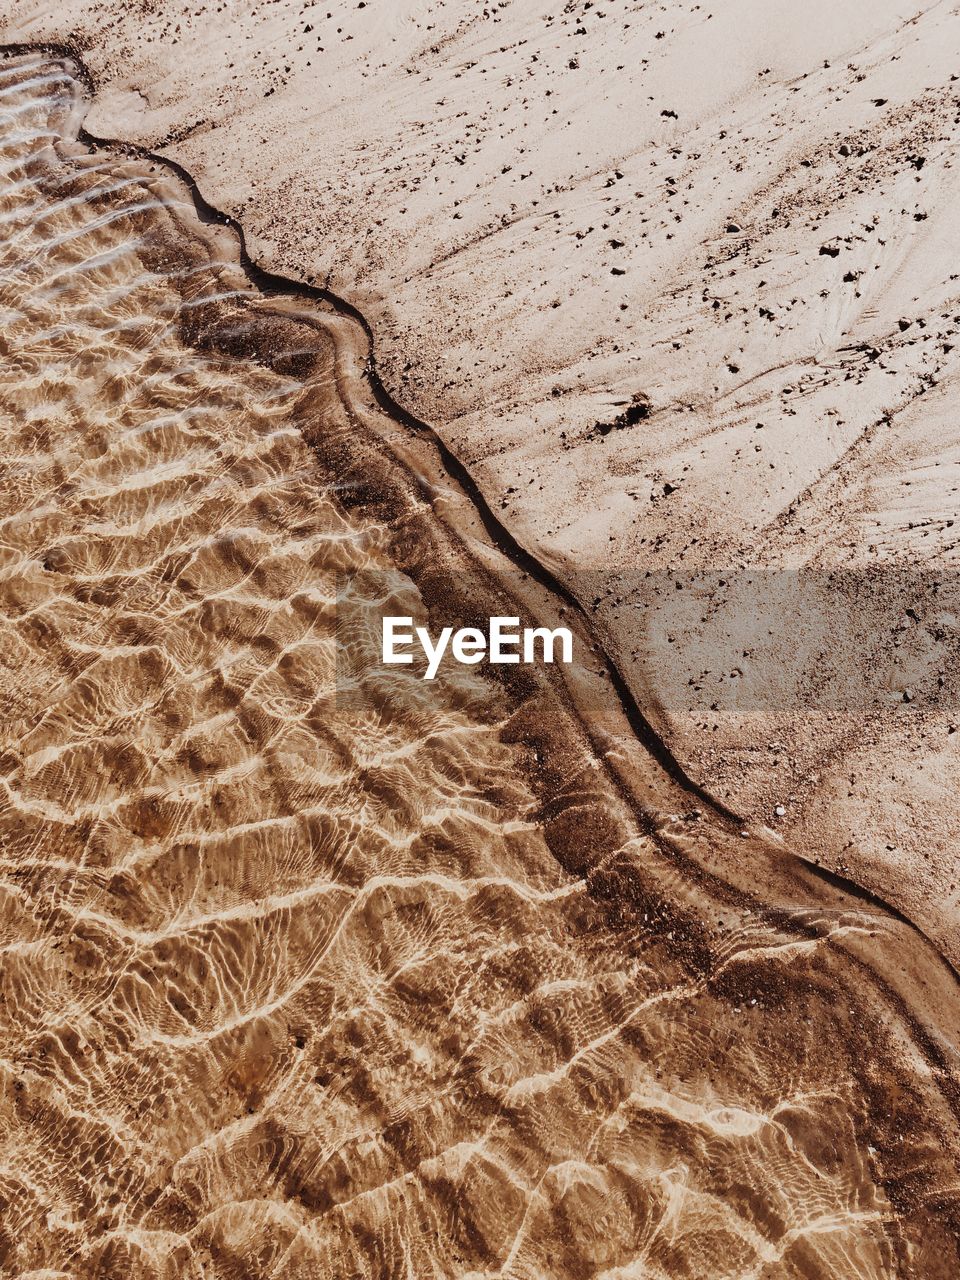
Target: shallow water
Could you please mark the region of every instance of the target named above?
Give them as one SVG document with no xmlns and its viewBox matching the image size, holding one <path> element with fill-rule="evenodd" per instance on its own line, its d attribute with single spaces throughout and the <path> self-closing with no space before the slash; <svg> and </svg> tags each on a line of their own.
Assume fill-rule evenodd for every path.
<svg viewBox="0 0 960 1280">
<path fill-rule="evenodd" d="M 76 141 L 84 96 L 74 68 L 40 56 L 11 60 L 0 71 L 0 860 L 3 984 L 0 993 L 0 1266 L 4 1275 L 342 1277 L 867 1277 L 956 1275 L 956 982 L 909 927 L 760 853 L 754 875 L 738 837 L 709 816 L 670 818 L 690 802 L 650 761 L 646 809 L 627 793 L 559 693 L 507 688 L 474 671 L 424 686 L 412 673 L 377 669 L 365 647 L 383 610 L 429 616 L 455 576 L 473 583 L 467 553 L 386 446 L 374 443 L 336 317 L 261 293 L 238 265 L 231 237 L 199 224 L 190 196 L 158 165 Z"/>
</svg>

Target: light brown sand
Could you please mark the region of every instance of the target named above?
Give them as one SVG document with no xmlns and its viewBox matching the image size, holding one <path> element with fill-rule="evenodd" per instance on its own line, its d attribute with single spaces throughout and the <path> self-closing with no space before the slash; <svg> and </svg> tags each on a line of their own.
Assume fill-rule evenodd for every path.
<svg viewBox="0 0 960 1280">
<path fill-rule="evenodd" d="M 303 321 L 239 296 L 190 314 L 180 272 L 196 227 L 163 230 L 176 208 L 124 216 L 144 232 L 145 250 L 88 221 L 112 202 L 63 204 L 63 177 L 10 192 L 6 494 L 9 542 L 5 871 L 8 878 L 4 1264 L 13 1276 L 46 1267 L 77 1275 L 508 1275 L 951 1276 L 955 1270 L 955 978 L 913 930 L 820 879 L 761 839 L 741 841 L 717 815 L 692 816 L 687 797 L 644 756 L 597 692 L 540 693 L 449 690 L 418 720 L 402 698 L 385 724 L 382 689 L 336 709 L 330 603 L 337 569 L 369 575 L 374 606 L 397 562 L 430 607 L 424 565 L 462 566 L 463 544 L 443 530 L 416 552 L 456 492 L 430 510 L 399 480 L 379 471 L 357 373 L 341 382 L 335 355 L 361 338 L 328 314 L 303 366 Z M 552 496 L 507 502 L 510 523 L 559 551 L 590 553 L 615 583 L 610 497 L 648 469 L 636 449 L 670 460 L 694 417 L 711 417 L 698 493 L 694 476 L 650 506 L 629 538 L 660 537 L 660 562 L 673 564 L 697 514 L 714 520 L 709 560 L 758 550 L 736 539 L 747 503 L 773 501 L 770 486 L 743 482 L 725 520 L 718 492 L 740 424 L 714 402 L 683 418 L 659 364 L 592 417 L 608 423 L 637 390 L 651 397 L 641 445 L 626 428 L 563 446 L 597 389 L 549 397 L 517 362 L 510 375 L 531 399 L 523 414 L 434 415 L 455 443 L 504 449 L 495 460 L 469 456 L 491 493 L 544 426 L 541 456 L 524 460 Z M 577 365 L 499 315 L 499 340 L 518 363 L 532 352 L 576 383 Z M 843 474 L 810 494 L 815 551 L 842 541 L 831 484 L 855 485 Z M 208 272 L 212 241 L 187 260 L 205 282 L 253 292 L 228 263 Z M 889 898 L 904 897 L 902 868 L 882 856 L 871 869 Z M 551 331 L 558 339 L 603 332 L 584 309 Z M 789 517 L 772 551 L 811 553 Z M 868 431 L 854 473 L 876 502 Z M 673 715 L 666 663 L 646 703 Z M 686 302 L 659 280 L 659 325 Z M 664 360 L 692 386 L 699 373 L 690 352 Z M 878 751 L 863 733 L 851 744 L 876 774 Z M 323 487 L 347 467 L 358 496 Z M 890 822 L 889 795 L 872 789 L 876 822 Z M 193 408 L 214 402 L 223 409 L 213 430 Z M 869 407 L 869 367 L 850 402 Z M 923 883 L 935 935 L 945 916 Z M 494 363 L 493 320 L 476 307 Z M 731 784 L 749 794 L 741 763 L 732 759 Z M 598 768 L 595 722 L 610 736 Z M 46 220 L 22 200 L 53 201 Z M 474 529 L 483 564 L 497 560 Z M 729 749 L 753 746 L 738 726 Z M 91 251 L 117 255 L 90 270 Z M 536 523 L 564 518 L 562 536 Z M 690 758 L 709 759 L 690 734 Z M 114 158 L 103 172 L 131 176 Z"/>
<path fill-rule="evenodd" d="M 807 716 L 802 692 L 786 689 L 782 714 L 756 726 L 735 715 L 685 712 L 686 679 L 700 670 L 696 638 L 679 629 L 665 664 L 649 650 L 637 620 L 637 571 L 807 564 L 872 564 L 876 556 L 949 563 L 955 538 L 957 442 L 949 381 L 956 364 L 955 195 L 958 17 L 947 5 L 792 3 L 566 5 L 393 3 L 191 6 L 20 2 L 5 25 L 7 39 L 75 38 L 97 80 L 92 130 L 137 141 L 183 161 L 215 204 L 242 218 L 256 260 L 295 277 L 328 284 L 361 306 L 373 323 L 382 376 L 399 401 L 439 427 L 526 544 L 569 571 L 600 572 L 579 585 L 607 627 L 628 676 L 692 772 L 738 810 L 766 822 L 783 803 L 780 826 L 919 920 L 955 955 L 956 884 L 949 847 L 958 824 L 955 701 L 862 715 L 850 726 Z M 640 393 L 653 411 L 637 428 L 598 434 Z"/>
</svg>

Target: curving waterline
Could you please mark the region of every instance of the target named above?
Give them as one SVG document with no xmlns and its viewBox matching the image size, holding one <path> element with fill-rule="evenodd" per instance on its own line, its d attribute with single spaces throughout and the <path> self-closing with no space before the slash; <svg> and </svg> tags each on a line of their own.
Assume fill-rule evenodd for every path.
<svg viewBox="0 0 960 1280">
<path fill-rule="evenodd" d="M 934 970 L 929 949 L 918 945 L 916 935 L 893 927 L 893 918 L 858 910 L 850 893 L 818 891 L 810 876 L 805 881 L 799 874 L 786 874 L 789 860 L 778 850 L 776 865 L 764 865 L 763 850 L 732 835 L 725 824 L 712 819 L 703 823 L 703 841 L 715 845 L 722 871 L 727 859 L 745 864 L 753 891 L 738 894 L 734 880 L 730 881 L 730 894 L 715 893 L 716 877 L 712 883 L 693 859 L 682 861 L 682 840 L 670 846 L 675 856 L 670 866 L 665 858 L 659 868 L 653 840 L 631 839 L 629 844 L 615 847 L 619 836 L 606 840 L 610 828 L 588 821 L 576 827 L 573 840 L 564 841 L 561 823 L 559 846 L 548 846 L 563 868 L 573 873 L 573 884 L 559 883 L 557 891 L 515 894 L 515 886 L 524 882 L 532 851 L 528 846 L 520 863 L 515 860 L 513 878 L 486 872 L 480 880 L 451 881 L 449 875 L 434 875 L 418 856 L 415 876 L 384 876 L 381 860 L 373 864 L 374 874 L 358 895 L 347 884 L 329 885 L 325 877 L 310 879 L 306 890 L 292 896 L 255 897 L 237 916 L 232 911 L 208 911 L 195 920 L 189 909 L 183 919 L 182 899 L 174 899 L 173 919 L 161 912 L 159 929 L 153 912 L 132 913 L 142 924 L 133 933 L 125 925 L 121 898 L 114 909 L 92 881 L 98 906 L 96 916 L 86 913 L 79 897 L 80 916 L 54 914 L 44 924 L 48 927 L 45 955 L 53 955 L 80 925 L 95 929 L 110 948 L 133 948 L 133 956 L 124 966 L 122 956 L 107 971 L 139 966 L 139 951 L 160 940 L 156 945 L 167 947 L 175 942 L 179 968 L 190 972 L 191 963 L 201 1008 L 217 994 L 209 979 L 207 964 L 216 947 L 210 948 L 206 931 L 212 931 L 209 943 L 228 937 L 241 921 L 252 930 L 257 920 L 274 912 L 288 913 L 298 907 L 312 918 L 332 891 L 346 903 L 342 923 L 344 931 L 353 930 L 359 946 L 381 936 L 377 918 L 368 921 L 361 915 L 364 903 L 393 891 L 417 893 L 427 903 L 435 893 L 454 891 L 450 901 L 472 900 L 498 887 L 503 907 L 496 912 L 493 950 L 516 934 L 525 943 L 524 903 L 537 903 L 537 911 L 553 910 L 558 903 L 590 900 L 591 906 L 577 907 L 565 933 L 561 931 L 563 971 L 572 981 L 561 988 L 566 992 L 585 991 L 594 939 L 601 938 L 602 969 L 612 965 L 627 995 L 623 1011 L 603 1035 L 588 1007 L 585 1019 L 578 1016 L 579 998 L 571 996 L 566 1017 L 571 1047 L 564 1048 L 558 1070 L 544 1073 L 537 1068 L 537 1036 L 525 1038 L 522 1023 L 510 1042 L 517 1051 L 529 1046 L 530 1064 L 516 1073 L 520 1077 L 498 1089 L 497 1078 L 485 1087 L 491 1101 L 501 1098 L 502 1110 L 494 1113 L 499 1132 L 509 1138 L 511 1117 L 524 1106 L 543 1119 L 539 1131 L 549 1135 L 553 1124 L 576 1123 L 579 1111 L 576 1095 L 566 1099 L 549 1093 L 547 1086 L 569 1073 L 581 1081 L 585 1070 L 598 1097 L 608 1098 L 611 1122 L 616 1127 L 620 1114 L 616 1083 L 641 1077 L 648 1070 L 651 1044 L 659 1047 L 668 1065 L 677 1045 L 688 1043 L 685 1029 L 692 1014 L 684 1011 L 689 1001 L 698 1001 L 692 1029 L 719 1047 L 720 1061 L 742 1071 L 759 1064 L 756 1074 L 784 1105 L 810 1111 L 815 1129 L 834 1128 L 837 1118 L 819 1103 L 839 1089 L 841 1097 L 851 1096 L 860 1111 L 867 1108 L 862 1128 L 849 1132 L 841 1175 L 833 1181 L 843 1202 L 847 1202 L 846 1189 L 863 1198 L 861 1216 L 838 1214 L 855 1247 L 858 1223 L 890 1221 L 892 1234 L 898 1228 L 893 1212 L 875 1186 L 899 1178 L 910 1188 L 915 1166 L 910 1147 L 902 1148 L 897 1111 L 871 1071 L 880 1054 L 879 1033 L 888 1021 L 910 1037 L 908 1053 L 882 1059 L 881 1074 L 896 1088 L 899 1081 L 925 1099 L 929 1113 L 917 1125 L 924 1151 L 959 1151 L 954 1125 L 941 1113 L 944 1106 L 956 1114 L 956 1045 L 960 1040 L 957 1035 L 954 992 L 947 990 L 947 974 Z M 342 481 L 344 490 L 358 486 L 367 493 L 355 504 L 362 511 L 365 503 L 377 515 L 377 502 L 389 520 L 396 513 L 396 523 L 408 533 L 407 545 L 415 544 L 415 562 L 429 575 L 434 551 L 459 535 L 460 545 L 468 540 L 456 531 L 459 515 L 461 528 L 476 530 L 479 520 L 470 515 L 472 508 L 458 499 L 433 450 L 405 448 L 403 439 L 420 439 L 416 432 L 392 430 L 393 419 L 378 415 L 375 425 L 365 407 L 369 398 L 367 376 L 359 372 L 368 353 L 358 340 L 359 326 L 339 321 L 329 312 L 319 328 L 332 330 L 333 369 L 316 382 L 322 395 L 336 390 L 346 415 L 329 421 L 310 412 L 297 414 L 297 440 L 302 453 L 310 457 L 303 446 L 312 444 L 318 466 L 309 463 L 299 471 L 305 490 L 321 488 L 325 472 Z M 314 928 L 302 937 L 308 943 L 308 951 L 300 952 L 301 935 L 288 930 L 288 944 L 294 951 L 280 953 L 289 974 L 279 1003 L 270 968 L 255 948 L 245 953 L 249 962 L 241 967 L 239 973 L 257 998 L 251 998 L 250 1018 L 282 1021 L 287 1006 L 294 1006 L 313 980 L 315 966 L 323 966 L 330 951 Z M 588 768 L 589 741 L 579 746 L 585 734 L 569 715 L 557 733 L 533 723 L 534 743 L 543 746 L 548 762 L 558 751 L 563 756 L 570 732 L 574 732 L 573 762 L 581 772 L 565 777 L 561 768 L 557 782 L 547 782 L 546 803 L 536 817 L 544 827 L 573 800 L 582 811 L 603 798 L 598 795 L 603 775 Z M 740 1078 L 732 1074 L 726 1097 L 738 1104 L 733 1112 L 718 1113 L 709 1081 L 703 1095 L 703 1107 L 692 1107 L 694 1121 L 702 1109 L 703 1119 L 699 1123 L 718 1136 L 723 1131 L 748 1139 L 760 1124 L 775 1139 L 781 1127 L 776 1109 L 751 1104 L 749 1089 L 738 1092 L 736 1081 Z M 209 1041 L 193 1032 L 171 1039 L 165 1036 L 163 1019 L 153 1016 L 149 1002 L 134 1007 L 136 1032 L 133 1051 L 122 1040 L 124 1060 L 144 1063 L 145 1071 L 158 1045 L 165 1052 L 187 1055 Z M 254 1134 L 263 1133 L 269 1144 L 273 1131 L 286 1135 L 295 1152 L 309 1100 L 297 1084 L 296 1059 L 288 1076 L 291 1108 L 285 1114 L 269 1105 L 262 1120 L 249 1122 Z M 788 1024 L 792 1007 L 809 1008 L 810 1034 L 802 1024 L 793 1028 L 793 1042 L 813 1057 L 813 1070 L 803 1070 L 807 1091 L 790 1102 L 790 1070 L 783 1063 L 787 1036 L 782 1020 Z M 259 365 L 270 367 L 270 352 L 310 349 L 310 337 L 285 344 L 282 336 L 272 349 L 269 343 L 234 361 L 228 345 L 222 365 L 214 360 L 210 375 L 222 368 L 226 377 L 232 364 L 238 372 L 248 364 L 247 376 L 255 386 L 269 377 Z M 449 1086 L 432 1096 L 435 1104 L 456 1090 L 469 1103 L 478 1065 L 470 1055 L 476 1039 L 483 1040 L 489 1017 L 479 1017 L 469 1029 L 475 1038 L 458 1054 Z M 29 812 L 8 803 L 8 830 L 14 851 L 20 848 L 17 827 L 31 821 L 44 844 L 38 846 L 37 853 L 48 857 L 49 828 L 43 826 L 45 818 L 56 818 L 34 803 Z M 405 487 L 412 478 L 419 485 L 417 510 L 395 504 L 391 507 L 389 476 L 384 474 L 380 453 L 392 454 L 403 470 Z M 234 1010 L 225 1007 L 215 1024 L 213 1043 L 233 1043 L 230 1061 L 243 1063 L 243 1019 L 232 1017 Z M 760 1160 L 748 1165 L 765 1203 L 776 1204 L 780 1165 Z M 931 1203 L 934 1195 L 948 1194 L 956 1176 L 929 1156 L 924 1159 L 927 1187 L 923 1197 Z M 640 758 L 662 810 L 684 803 L 677 787 L 658 785 L 659 770 L 652 768 L 648 756 Z M 177 866 L 175 884 L 188 894 L 196 872 L 205 865 L 205 859 L 192 852 Z M 179 196 L 180 184 L 171 182 L 170 216 L 176 227 L 183 226 L 196 236 L 192 214 L 180 221 L 179 210 L 189 211 L 189 202 Z M 164 1225 L 185 1221 L 177 1217 L 177 1188 L 163 1182 L 165 1176 L 161 1165 L 156 1175 L 163 1186 Z M 70 569 L 69 539 L 66 551 L 54 541 L 52 563 L 47 564 L 43 532 L 38 535 L 43 571 Z M 473 1114 L 475 1129 L 462 1116 L 456 1136 L 485 1134 L 491 1113 L 486 1101 Z M 157 244 L 159 262 L 179 261 L 177 236 L 164 235 L 161 227 Z M 297 322 L 311 324 L 310 316 L 283 306 L 279 296 L 262 307 L 262 315 L 294 316 Z M 109 1062 L 116 1053 L 108 1034 L 92 1030 L 96 1047 L 94 1062 Z M 801 1184 L 794 1186 L 790 1197 L 790 1209 L 801 1213 L 819 1203 L 819 1190 L 808 1200 Z M 269 875 L 273 865 L 267 857 L 255 857 L 256 889 L 272 888 L 277 884 Z M 17 1018 L 7 1042 L 19 1047 L 30 1040 L 23 1008 L 14 1008 Z M 128 1143 L 124 1152 L 125 1169 L 135 1168 L 148 1156 L 149 1144 Z M 880 1172 L 869 1174 L 861 1165 L 871 1143 L 884 1151 Z M 641 940 L 647 969 L 638 971 L 632 965 L 633 928 Z M 694 900 L 696 918 L 686 935 L 675 939 L 675 930 L 682 930 L 684 905 Z M 883 1019 L 873 1030 L 871 1024 L 846 1023 L 848 1006 L 850 1016 L 861 1010 Z M 629 1033 L 648 1019 L 656 1019 L 656 1010 L 664 1010 L 665 1023 L 653 1025 L 637 1041 Z M 190 326 L 185 329 L 197 352 L 220 348 L 208 347 L 201 323 L 200 332 Z M 857 1268 L 857 1276 L 880 1275 L 881 1260 L 878 1253 Z M 746 1022 L 740 1005 L 765 1004 L 773 992 L 771 1008 Z M 484 934 L 466 957 L 471 971 L 484 961 Z M 146 876 L 132 875 L 149 885 L 152 865 L 167 853 L 142 855 Z M 12 515 L 21 509 L 17 488 L 8 484 L 4 496 Z M 367 1008 L 358 1032 L 369 1025 L 371 1035 L 378 1025 L 376 1005 Z M 129 871 L 123 849 L 125 827 L 115 829 L 118 842 L 116 851 L 125 875 Z M 443 1006 L 437 1035 L 441 1042 L 450 1033 L 451 1017 Z M 50 462 L 42 439 L 31 439 L 40 468 Z M 200 814 L 187 830 L 206 838 L 210 824 Z M 75 902 L 70 883 L 61 884 L 58 902 L 69 908 Z M 87 551 L 95 564 L 107 548 L 96 540 L 87 540 Z M 593 706 L 596 727 L 613 704 L 609 697 Z M 896 1199 L 897 1212 L 908 1217 L 913 1203 L 908 1192 Z M 31 1087 L 40 1088 L 48 1073 L 38 1064 L 30 1074 Z M 322 1170 L 306 1185 L 311 1204 L 316 1206 L 316 1185 L 323 1185 Z M 80 102 L 74 93 L 68 142 L 74 138 Z M 606 776 L 617 777 L 612 753 L 596 753 L 606 766 Z M 616 1165 L 615 1145 L 611 1157 L 597 1159 L 596 1167 L 605 1178 L 611 1162 Z M 478 991 L 483 1002 L 496 998 L 496 985 L 480 984 Z M 77 774 L 86 787 L 96 793 L 95 770 Z M 110 1004 L 101 1001 L 102 1013 L 97 1020 L 110 1032 Z M 306 1113 L 322 1124 L 327 1117 L 322 1095 L 315 1111 Z M 512 1276 L 518 1248 L 501 1251 Z M 224 846 L 221 867 L 228 874 L 233 863 L 232 851 Z M 495 1036 L 489 1050 L 499 1072 L 501 1048 Z M 96 348 L 91 349 L 85 368 L 95 373 L 98 367 Z M 237 236 L 222 237 L 232 263 Z M 575 1150 L 582 1164 L 593 1148 L 585 1142 Z M 271 1186 L 269 1168 L 256 1175 L 257 1185 Z M 36 1006 L 42 1018 L 48 1017 L 43 1001 L 33 998 L 26 1012 Z M 341 982 L 366 973 L 364 967 L 339 974 Z M 482 844 L 486 855 L 496 852 L 488 829 Z M 349 1167 L 362 1173 L 363 1162 L 359 1155 L 350 1155 Z M 154 975 L 144 989 L 145 998 L 156 990 L 160 979 Z M 648 1089 L 651 1110 L 656 1115 L 660 1094 Z M 17 368 L 12 364 L 6 372 L 16 395 Z M 60 793 L 54 776 L 46 789 L 55 800 Z M 847 1067 L 834 1071 L 834 1060 L 846 1053 Z M 256 789 L 242 791 L 244 803 L 256 801 Z M 744 909 L 740 926 L 733 907 L 738 897 Z M 297 1184 L 284 1192 L 295 1209 Z M 553 953 L 549 946 L 539 954 L 549 968 Z M 794 1233 L 782 1235 L 780 1247 L 789 1250 Z M 771 1035 L 777 1044 L 772 1058 L 764 1047 Z M 44 590 L 57 590 L 56 579 L 43 578 Z M 36 354 L 42 372 L 45 352 L 42 340 Z M 385 833 L 375 824 L 367 832 L 376 840 Z M 395 844 L 381 852 L 402 857 L 402 850 Z M 100 1099 L 107 1115 L 113 1115 L 111 1098 Z M 10 865 L 11 876 L 22 874 L 24 868 L 15 861 Z M 169 957 L 159 953 L 155 958 L 161 972 Z M 803 1162 L 784 1152 L 801 1175 Z M 442 934 L 436 935 L 442 963 L 445 959 Z M 87 611 L 91 621 L 99 621 L 104 611 Z M 144 178 L 148 190 L 157 177 L 151 164 L 151 177 Z M 80 990 L 97 995 L 88 979 Z M 482 1210 L 489 1211 L 492 1200 L 482 1196 Z M 133 832 L 140 841 L 144 834 L 138 821 Z M 33 570 L 39 577 L 42 565 L 33 557 Z M 542 863 L 554 884 L 556 870 Z M 202 774 L 194 776 L 198 791 L 202 791 Z M 528 584 L 513 584 L 522 597 Z M 371 1047 L 370 1057 L 377 1059 L 380 1046 Z M 706 1274 L 702 1259 L 694 1274 Z M 190 273 L 176 270 L 172 276 L 179 279 Z M 642 976 L 650 993 L 643 999 Z M 536 1196 L 531 1200 L 531 1215 L 539 1203 Z M 809 994 L 823 989 L 822 1001 Z M 13 776 L 16 759 L 6 762 Z M 431 511 L 430 500 L 444 495 Z M 550 693 L 557 694 L 559 681 L 553 682 Z M 283 820 L 299 817 L 295 808 Z M 612 1063 L 605 1058 L 608 1049 L 615 1055 Z M 258 1168 L 253 1153 L 248 1167 Z M 204 241 L 217 239 L 212 229 Z M 314 317 L 319 315 L 319 307 L 308 309 Z M 517 1167 L 523 1166 L 520 1152 L 516 1156 Z M 825 1261 L 823 1267 L 832 1274 L 836 1273 Z M 168 850 L 165 832 L 161 849 Z M 88 1078 L 81 1069 L 80 1085 Z M 534 1236 L 546 1230 L 542 1222 Z M 329 426 L 331 443 L 324 443 Z M 431 1006 L 414 1006 L 420 1013 Z M 403 807 L 403 796 L 398 797 L 398 809 Z M 458 739 L 451 738 L 450 747 L 455 748 Z M 82 433 L 84 414 L 77 425 Z M 798 1059 L 798 1070 L 808 1061 Z M 646 811 L 657 813 L 656 803 Z M 480 580 L 470 576 L 471 587 Z M 544 1151 L 545 1170 L 550 1160 Z M 96 1114 L 97 1107 L 83 1108 Z M 29 890 L 24 902 L 32 902 Z M 329 1066 L 329 1060 L 321 1057 L 321 1063 Z M 663 1167 L 669 1177 L 669 1161 Z M 547 1274 L 542 1266 L 535 1274 Z M 118 1010 L 122 1023 L 125 1009 Z"/>
<path fill-rule="evenodd" d="M 497 550 L 522 573 L 528 575 L 556 599 L 574 610 L 637 742 L 666 775 L 692 799 L 700 803 L 730 832 L 745 830 L 744 819 L 690 775 L 642 707 L 639 698 L 612 655 L 610 644 L 592 611 L 587 609 L 576 594 L 504 524 L 495 512 L 468 467 L 445 442 L 437 429 L 400 404 L 384 383 L 377 364 L 374 327 L 358 306 L 333 291 L 266 269 L 250 255 L 242 222 L 213 204 L 202 192 L 197 179 L 179 161 L 126 140 L 98 135 L 81 123 L 77 131 L 78 142 L 162 167 L 174 174 L 191 198 L 200 222 L 225 228 L 236 237 L 239 266 L 263 294 L 319 302 L 360 327 L 368 345 L 363 370 L 377 407 L 434 449 L 446 474 L 461 489 Z M 825 885 L 849 895 L 914 931 L 936 954 L 960 988 L 960 970 L 916 920 L 881 895 L 782 842 L 774 843 L 753 829 L 749 835 L 781 856 L 801 863 L 808 874 Z M 79 48 L 71 43 L 41 42 L 0 43 L 2 57 L 42 54 L 71 61 L 90 99 L 97 95 L 96 83 Z M 619 791 L 623 792 L 623 781 L 612 767 L 606 752 L 599 755 Z"/>
</svg>

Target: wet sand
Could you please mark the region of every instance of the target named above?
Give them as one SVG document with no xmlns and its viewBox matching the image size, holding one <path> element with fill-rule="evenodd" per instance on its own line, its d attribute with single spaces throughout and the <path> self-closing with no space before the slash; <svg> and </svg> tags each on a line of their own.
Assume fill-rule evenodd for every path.
<svg viewBox="0 0 960 1280">
<path fill-rule="evenodd" d="M 348 1276 L 953 1277 L 958 1265 L 957 975 L 916 927 L 760 827 L 746 835 L 695 788 L 638 715 L 583 618 L 498 528 L 430 435 L 391 411 L 369 375 L 365 328 L 324 299 L 267 284 L 242 266 L 233 229 L 203 217 L 190 188 L 162 163 L 77 138 L 87 104 L 81 69 L 58 57 L 25 54 L 2 65 L 0 487 L 3 740 L 0 816 L 3 925 L 1 1267 L 9 1276 Z M 447 675 L 434 686 L 371 665 L 366 643 L 387 601 L 431 622 L 454 610 L 570 619 L 590 660 L 572 673 Z"/>
</svg>

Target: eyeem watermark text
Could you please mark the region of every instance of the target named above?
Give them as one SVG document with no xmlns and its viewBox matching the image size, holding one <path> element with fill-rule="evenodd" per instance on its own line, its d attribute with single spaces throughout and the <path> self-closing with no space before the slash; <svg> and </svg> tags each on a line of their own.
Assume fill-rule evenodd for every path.
<svg viewBox="0 0 960 1280">
<path fill-rule="evenodd" d="M 426 627 L 414 627 L 411 616 L 385 616 L 382 625 L 382 662 L 389 665 L 414 663 L 414 650 L 418 645 L 427 661 L 423 679 L 434 680 L 446 652 L 459 664 L 474 665 L 487 658 L 491 664 L 573 663 L 573 636 L 567 628 L 521 627 L 519 617 L 496 616 L 489 619 L 487 632 L 470 626 L 455 630 L 450 626 L 442 628 L 435 641 Z"/>
</svg>

